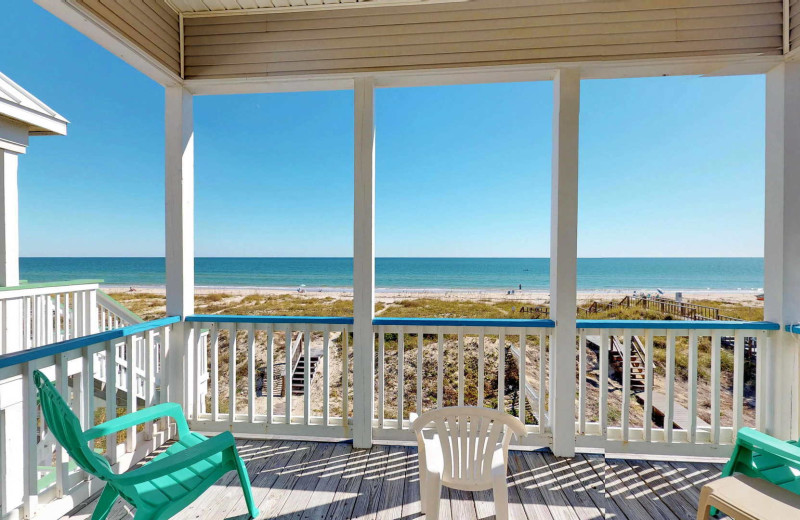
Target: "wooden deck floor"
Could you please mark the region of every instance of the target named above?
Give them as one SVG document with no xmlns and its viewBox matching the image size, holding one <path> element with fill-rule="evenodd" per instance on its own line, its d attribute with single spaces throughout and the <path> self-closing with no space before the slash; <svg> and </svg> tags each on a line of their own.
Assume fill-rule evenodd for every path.
<svg viewBox="0 0 800 520">
<path fill-rule="evenodd" d="M 246 460 L 261 518 L 300 519 L 345 519 L 349 518 L 385 520 L 422 518 L 420 511 L 416 447 L 375 446 L 370 450 L 357 450 L 347 443 L 322 443 L 283 441 L 240 441 L 239 447 L 242 457 Z M 509 465 L 510 517 L 516 520 L 650 519 L 683 520 L 694 519 L 700 486 L 719 475 L 721 467 L 715 464 L 604 459 L 602 455 L 579 455 L 573 459 L 558 459 L 548 451 L 522 452 L 512 452 Z M 231 472 L 203 495 L 176 519 L 245 519 L 246 510 L 235 473 Z M 491 492 L 472 493 L 445 490 L 440 517 L 444 520 L 465 520 L 495 518 Z M 94 501 L 82 505 L 63 520 L 88 520 L 94 508 Z M 121 500 L 108 518 L 114 520 L 134 517 Z"/>
</svg>

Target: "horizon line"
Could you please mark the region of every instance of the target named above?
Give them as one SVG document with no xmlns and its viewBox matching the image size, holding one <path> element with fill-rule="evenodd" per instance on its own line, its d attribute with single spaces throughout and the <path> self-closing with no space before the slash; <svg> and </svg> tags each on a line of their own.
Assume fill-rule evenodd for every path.
<svg viewBox="0 0 800 520">
<path fill-rule="evenodd" d="M 577 259 L 764 259 L 764 256 L 578 256 Z M 492 259 L 549 260 L 550 256 L 426 256 L 375 256 L 375 258 L 392 259 Z M 193 258 L 210 259 L 353 259 L 353 256 L 197 256 Z M 22 256 L 18 258 L 23 259 L 166 259 L 166 256 Z"/>
</svg>

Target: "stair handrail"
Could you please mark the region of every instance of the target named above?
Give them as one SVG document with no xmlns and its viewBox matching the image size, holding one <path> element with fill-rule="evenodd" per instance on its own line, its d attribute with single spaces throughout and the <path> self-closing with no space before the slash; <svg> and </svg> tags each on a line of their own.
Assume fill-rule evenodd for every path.
<svg viewBox="0 0 800 520">
<path fill-rule="evenodd" d="M 103 291 L 99 289 L 97 291 L 97 306 L 107 310 L 121 319 L 124 325 L 132 325 L 145 322 L 141 317 Z"/>
<path fill-rule="evenodd" d="M 286 365 L 288 370 L 289 366 L 292 369 L 286 373 L 287 381 L 291 382 L 291 378 L 298 366 L 303 350 L 302 346 L 304 340 L 304 336 L 301 330 L 293 341 L 290 337 L 288 341 L 291 351 L 290 363 Z"/>
</svg>

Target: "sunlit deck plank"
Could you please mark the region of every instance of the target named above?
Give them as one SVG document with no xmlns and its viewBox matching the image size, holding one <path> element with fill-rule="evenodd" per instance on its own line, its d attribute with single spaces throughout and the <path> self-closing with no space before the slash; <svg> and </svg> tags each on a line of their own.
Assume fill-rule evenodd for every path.
<svg viewBox="0 0 800 520">
<path fill-rule="evenodd" d="M 261 518 L 340 520 L 354 518 L 379 520 L 424 518 L 420 512 L 417 449 L 412 447 L 375 446 L 370 450 L 354 450 L 351 443 L 332 444 L 292 441 L 265 441 L 239 440 L 238 445 L 249 472 L 255 499 L 261 511 Z M 599 518 L 628 519 L 651 518 L 666 519 L 685 518 L 694 513 L 701 486 L 719 475 L 720 465 L 703 463 L 640 461 L 610 459 L 606 461 L 601 455 L 578 455 L 570 459 L 557 458 L 548 451 L 526 452 L 511 451 L 509 463 L 509 499 L 511 520 L 572 519 L 588 520 Z M 246 509 L 236 473 L 231 472 L 213 486 L 175 519 L 244 519 Z M 468 493 L 444 489 L 440 513 L 440 520 L 483 519 L 493 518 L 494 508 L 491 492 Z M 88 520 L 97 500 L 89 501 L 62 520 Z M 119 500 L 109 518 L 117 520 L 130 520 L 133 515 L 129 507 Z"/>
</svg>

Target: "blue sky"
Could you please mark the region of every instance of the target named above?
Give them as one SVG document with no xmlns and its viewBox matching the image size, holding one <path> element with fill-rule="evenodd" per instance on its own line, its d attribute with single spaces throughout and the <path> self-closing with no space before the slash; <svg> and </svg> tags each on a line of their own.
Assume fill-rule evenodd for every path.
<svg viewBox="0 0 800 520">
<path fill-rule="evenodd" d="M 583 81 L 582 86 L 579 221 L 579 255 L 586 257 L 631 256 L 761 256 L 763 252 L 764 132 L 764 76 L 724 78 L 689 77 Z M 68 137 L 36 137 L 20 163 L 21 252 L 25 256 L 162 256 L 164 251 L 163 126 L 163 88 L 30 2 L 9 2 L 0 21 L 0 36 L 4 49 L 0 69 L 70 120 Z M 536 83 L 379 90 L 376 95 L 376 251 L 379 256 L 548 256 L 549 237 L 552 83 Z M 352 249 L 352 94 L 345 91 L 195 98 L 196 149 L 196 256 L 350 256 Z"/>
</svg>

